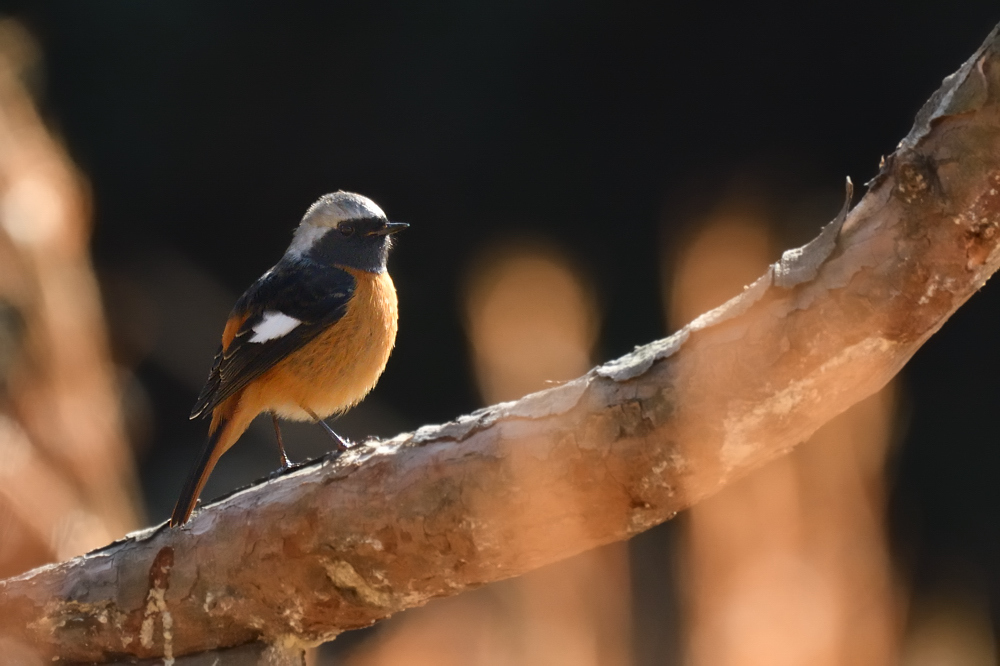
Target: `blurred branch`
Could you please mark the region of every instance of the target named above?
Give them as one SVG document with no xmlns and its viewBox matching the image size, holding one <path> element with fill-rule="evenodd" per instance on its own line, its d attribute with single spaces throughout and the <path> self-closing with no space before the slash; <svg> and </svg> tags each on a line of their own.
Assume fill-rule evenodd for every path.
<svg viewBox="0 0 1000 666">
<path fill-rule="evenodd" d="M 410 607 L 534 569 L 601 544 L 627 538 L 664 520 L 806 439 L 825 422 L 883 386 L 1000 264 L 1000 26 L 973 57 L 934 94 L 855 210 L 836 219 L 811 244 L 788 253 L 743 294 L 676 333 L 560 387 L 382 442 L 371 442 L 339 458 L 326 458 L 235 494 L 199 513 L 184 530 L 152 529 L 80 558 L 0 583 L 0 632 L 65 660 L 107 661 L 118 655 L 179 655 L 259 640 L 286 645 L 314 644 Z"/>
<path fill-rule="evenodd" d="M 115 382 L 96 280 L 89 259 L 89 205 L 86 187 L 67 155 L 39 118 L 26 84 L 37 73 L 38 49 L 26 30 L 12 19 L 0 20 L 0 575 L 6 577 L 45 563 L 75 556 L 122 535 L 140 524 L 137 514 L 137 484 L 119 409 L 120 399 Z"/>
</svg>

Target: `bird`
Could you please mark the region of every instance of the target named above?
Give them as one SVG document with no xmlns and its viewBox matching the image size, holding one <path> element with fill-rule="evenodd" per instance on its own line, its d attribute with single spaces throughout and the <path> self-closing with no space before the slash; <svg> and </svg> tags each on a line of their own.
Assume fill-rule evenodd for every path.
<svg viewBox="0 0 1000 666">
<path fill-rule="evenodd" d="M 350 447 L 323 419 L 343 412 L 360 402 L 373 388 L 386 367 L 398 330 L 398 303 L 395 288 L 386 266 L 394 234 L 409 226 L 406 222 L 390 222 L 381 208 L 370 199 L 355 193 L 339 191 L 321 196 L 304 214 L 283 257 L 240 296 L 227 320 L 209 377 L 191 412 L 190 418 L 210 417 L 207 440 L 184 485 L 168 524 L 173 527 L 187 523 L 213 467 L 259 414 L 270 413 L 283 469 L 289 467 L 278 419 L 316 422 L 323 426 L 340 452 Z"/>
</svg>

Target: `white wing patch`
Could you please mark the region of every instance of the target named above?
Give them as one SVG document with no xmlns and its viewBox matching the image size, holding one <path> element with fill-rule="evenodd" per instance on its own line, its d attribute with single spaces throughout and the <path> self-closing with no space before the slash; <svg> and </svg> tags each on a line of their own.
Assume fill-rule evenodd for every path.
<svg viewBox="0 0 1000 666">
<path fill-rule="evenodd" d="M 294 329 L 303 322 L 295 318 L 278 311 L 271 310 L 264 312 L 262 321 L 253 327 L 254 334 L 248 341 L 252 343 L 261 343 L 282 337 Z"/>
</svg>

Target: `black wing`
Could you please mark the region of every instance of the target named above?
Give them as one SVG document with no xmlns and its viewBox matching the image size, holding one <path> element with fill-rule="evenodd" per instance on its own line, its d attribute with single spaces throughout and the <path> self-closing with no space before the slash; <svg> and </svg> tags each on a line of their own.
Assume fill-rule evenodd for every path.
<svg viewBox="0 0 1000 666">
<path fill-rule="evenodd" d="M 294 262 L 280 262 L 252 285 L 234 307 L 230 320 L 246 318 L 227 347 L 220 346 L 211 373 L 192 410 L 191 419 L 207 413 L 269 369 L 280 360 L 301 347 L 343 317 L 355 291 L 356 281 L 347 271 L 300 259 Z M 252 342 L 255 330 L 272 313 L 280 313 L 302 322 L 284 334 L 261 342 Z"/>
</svg>

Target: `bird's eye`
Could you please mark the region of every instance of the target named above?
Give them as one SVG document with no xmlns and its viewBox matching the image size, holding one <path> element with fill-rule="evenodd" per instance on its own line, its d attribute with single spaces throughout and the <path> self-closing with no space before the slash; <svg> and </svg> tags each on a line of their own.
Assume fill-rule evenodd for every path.
<svg viewBox="0 0 1000 666">
<path fill-rule="evenodd" d="M 355 228 L 353 224 L 343 224 L 338 227 L 338 230 L 345 236 L 351 236 L 355 232 Z"/>
</svg>

